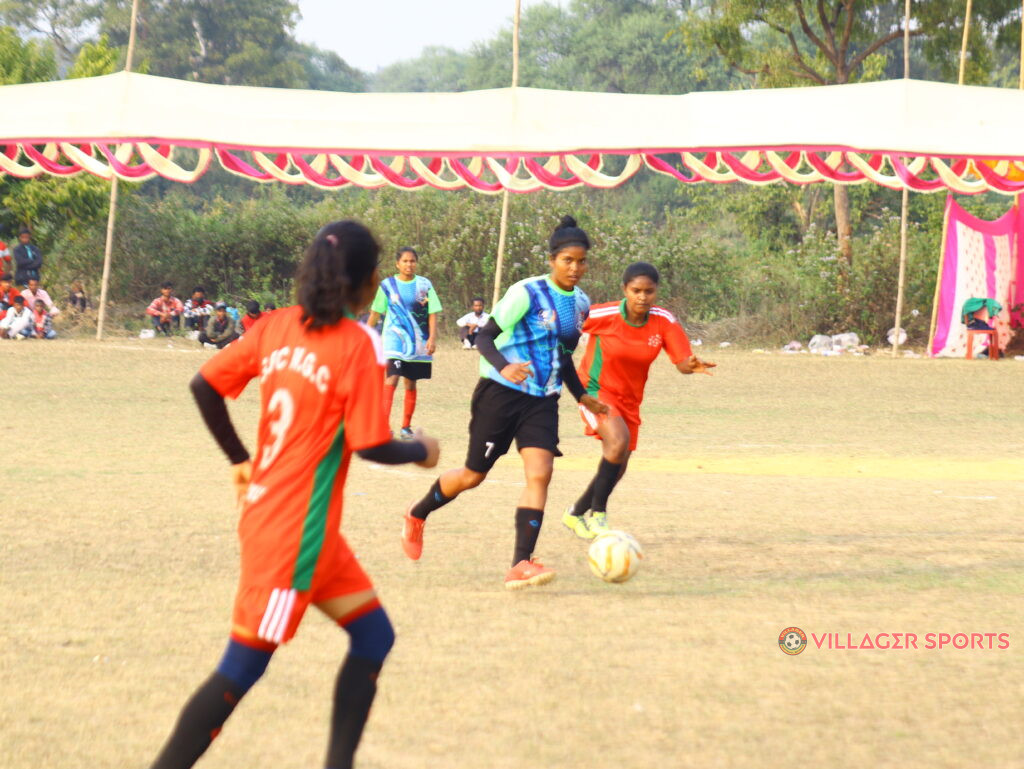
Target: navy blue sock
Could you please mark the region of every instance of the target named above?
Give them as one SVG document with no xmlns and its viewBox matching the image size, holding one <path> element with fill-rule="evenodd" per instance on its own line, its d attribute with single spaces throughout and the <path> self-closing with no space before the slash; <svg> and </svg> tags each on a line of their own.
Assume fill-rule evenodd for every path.
<svg viewBox="0 0 1024 769">
<path fill-rule="evenodd" d="M 351 769 L 356 751 L 376 692 L 376 681 L 384 661 L 394 642 L 394 631 L 384 610 L 376 599 L 371 604 L 356 611 L 353 619 L 342 618 L 339 622 L 351 638 L 350 650 L 339 671 L 336 682 L 326 767 L 330 769 Z"/>
<path fill-rule="evenodd" d="M 193 766 L 214 740 L 240 700 L 265 671 L 273 652 L 252 648 L 231 639 L 217 669 L 195 692 L 183 708 L 175 727 L 154 764 L 152 769 L 187 769 Z"/>
</svg>

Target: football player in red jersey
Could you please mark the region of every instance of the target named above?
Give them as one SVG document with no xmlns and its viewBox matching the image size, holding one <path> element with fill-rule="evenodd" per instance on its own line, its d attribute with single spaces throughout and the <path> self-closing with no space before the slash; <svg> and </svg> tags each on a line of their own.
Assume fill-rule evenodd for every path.
<svg viewBox="0 0 1024 769">
<path fill-rule="evenodd" d="M 631 452 L 636 449 L 641 421 L 639 411 L 650 366 L 663 348 L 681 374 L 710 373 L 715 364 L 702 361 L 693 355 L 687 335 L 671 313 L 655 304 L 659 277 L 657 269 L 648 263 L 638 262 L 628 266 L 623 275 L 624 300 L 592 306 L 582 332 L 590 335 L 578 373 L 588 393 L 609 407 L 608 414 L 596 415 L 583 406 L 579 406 L 586 433 L 598 437 L 603 443 L 601 460 L 596 474 L 578 501 L 567 510 L 562 519 L 563 524 L 581 538 L 590 539 L 607 530 L 607 499 L 624 472 Z"/>
<path fill-rule="evenodd" d="M 392 441 L 382 407 L 383 354 L 379 335 L 354 319 L 377 290 L 379 245 L 367 227 L 349 220 L 325 225 L 308 248 L 297 275 L 297 305 L 277 311 L 205 363 L 190 385 L 207 426 L 230 461 L 240 509 L 241 571 L 228 645 L 216 670 L 191 697 L 154 765 L 155 769 L 185 769 L 199 760 L 239 701 L 264 673 L 274 650 L 293 636 L 306 609 L 312 604 L 348 633 L 351 646 L 337 676 L 326 766 L 332 769 L 349 769 L 376 691 L 376 679 L 395 638 L 392 627 L 365 572 L 340 532 L 344 485 L 351 454 L 382 463 L 414 462 L 428 468 L 437 464 L 438 442 L 425 437 L 407 443 Z M 259 378 L 261 409 L 256 457 L 252 461 L 233 427 L 223 399 L 237 397 L 253 378 Z"/>
</svg>

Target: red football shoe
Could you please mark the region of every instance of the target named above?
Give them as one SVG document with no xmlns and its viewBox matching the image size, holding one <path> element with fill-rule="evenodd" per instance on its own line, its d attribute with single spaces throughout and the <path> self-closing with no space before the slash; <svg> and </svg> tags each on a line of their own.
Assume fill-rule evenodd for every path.
<svg viewBox="0 0 1024 769">
<path fill-rule="evenodd" d="M 537 586 L 546 584 L 552 581 L 556 575 L 552 569 L 547 568 L 535 558 L 528 560 L 521 560 L 507 572 L 504 584 L 507 589 L 520 589 L 530 586 Z"/>
<path fill-rule="evenodd" d="M 425 520 L 414 517 L 407 512 L 404 517 L 404 521 L 402 535 L 402 547 L 407 557 L 413 560 L 419 560 L 422 554 L 423 542 L 423 531 Z"/>
</svg>

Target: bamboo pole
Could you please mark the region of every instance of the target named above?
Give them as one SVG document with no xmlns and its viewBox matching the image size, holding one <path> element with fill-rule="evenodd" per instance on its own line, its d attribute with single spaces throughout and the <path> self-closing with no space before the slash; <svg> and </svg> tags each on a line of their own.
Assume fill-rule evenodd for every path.
<svg viewBox="0 0 1024 769">
<path fill-rule="evenodd" d="M 502 208 L 499 231 L 499 235 L 491 309 L 497 303 L 500 297 L 504 254 L 506 244 L 510 204 L 510 191 L 506 188 L 503 192 Z M 512 57 L 512 87 L 517 88 L 519 75 L 519 33 L 521 10 L 521 0 L 515 0 L 513 22 Z"/>
<path fill-rule="evenodd" d="M 116 174 L 112 176 L 104 252 L 104 260 L 102 273 L 96 339 L 102 341 L 104 328 L 108 295 L 113 240 L 117 213 L 119 179 Z M 135 44 L 139 0 L 133 0 L 130 21 L 129 38 L 124 71 L 130 72 L 132 67 Z"/>
<path fill-rule="evenodd" d="M 904 302 L 906 269 L 908 245 L 908 218 L 909 196 L 908 188 L 904 184 L 901 201 L 900 236 L 900 248 L 897 297 L 895 313 L 894 330 L 894 336 L 892 344 L 892 356 L 897 358 L 900 344 L 900 329 Z M 905 0 L 904 27 L 904 79 L 910 79 L 910 12 L 911 0 Z"/>
<path fill-rule="evenodd" d="M 958 84 L 963 85 L 965 78 L 966 55 L 967 51 L 972 10 L 972 0 L 966 0 L 965 18 L 960 55 L 958 79 Z"/>
</svg>

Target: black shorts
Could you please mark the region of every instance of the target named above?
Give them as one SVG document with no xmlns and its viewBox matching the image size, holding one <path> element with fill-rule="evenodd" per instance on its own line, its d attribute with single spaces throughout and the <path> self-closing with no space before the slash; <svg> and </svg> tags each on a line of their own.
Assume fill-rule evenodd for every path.
<svg viewBox="0 0 1024 769">
<path fill-rule="evenodd" d="M 558 395 L 539 397 L 526 394 L 486 378 L 481 378 L 474 391 L 471 403 L 471 420 L 469 426 L 469 444 L 465 466 L 472 471 L 486 474 L 500 457 L 507 453 L 514 437 L 518 450 L 525 448 L 541 448 L 561 457 L 558 447 Z"/>
<path fill-rule="evenodd" d="M 430 379 L 432 372 L 432 363 L 427 361 L 404 361 L 397 359 L 388 359 L 386 367 L 386 376 L 400 376 L 411 380 Z"/>
</svg>

